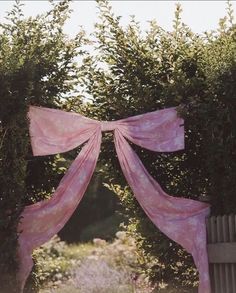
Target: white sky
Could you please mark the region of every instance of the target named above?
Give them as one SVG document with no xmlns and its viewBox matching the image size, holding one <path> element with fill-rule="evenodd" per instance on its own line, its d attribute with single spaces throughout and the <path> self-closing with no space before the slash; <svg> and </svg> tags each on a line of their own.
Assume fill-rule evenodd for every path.
<svg viewBox="0 0 236 293">
<path fill-rule="evenodd" d="M 219 19 L 226 15 L 226 1 L 140 1 L 125 1 L 127 0 L 120 1 L 110 1 L 112 5 L 115 14 L 122 16 L 121 24 L 126 25 L 129 21 L 131 15 L 135 15 L 137 20 L 140 22 L 142 30 L 146 30 L 148 27 L 148 20 L 156 19 L 158 23 L 165 29 L 170 30 L 172 29 L 172 23 L 176 2 L 181 3 L 183 9 L 182 18 L 183 22 L 187 24 L 194 32 L 200 33 L 207 30 L 216 29 L 218 24 Z M 96 3 L 94 0 L 88 1 L 90 0 L 79 1 L 77 0 L 72 2 L 71 7 L 74 11 L 71 16 L 65 27 L 65 32 L 73 36 L 78 30 L 78 26 L 82 25 L 89 34 L 93 31 L 93 25 L 97 19 L 97 14 Z M 25 4 L 24 11 L 26 16 L 33 16 L 39 13 L 47 11 L 51 5 L 46 0 L 38 1 L 28 1 L 30 0 L 21 2 Z M 7 1 L 0 0 L 0 22 L 12 6 L 14 2 L 9 0 Z M 234 9 L 234 14 L 236 19 L 236 1 L 232 1 Z"/>
</svg>

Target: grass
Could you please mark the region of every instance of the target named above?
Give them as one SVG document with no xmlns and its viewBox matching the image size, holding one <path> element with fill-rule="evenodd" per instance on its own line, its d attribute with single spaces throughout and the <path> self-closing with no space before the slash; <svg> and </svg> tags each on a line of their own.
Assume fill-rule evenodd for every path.
<svg viewBox="0 0 236 293">
<path fill-rule="evenodd" d="M 40 293 L 118 293 L 129 293 L 138 292 L 149 293 L 151 290 L 147 281 L 144 276 L 135 274 L 138 263 L 135 244 L 133 240 L 127 237 L 126 232 L 118 232 L 115 240 L 110 243 L 100 239 L 94 239 L 93 243 L 87 243 L 75 245 L 67 245 L 56 238 L 46 245 L 40 248 L 37 254 L 38 268 L 42 280 Z M 136 276 L 135 280 L 132 276 Z M 44 257 L 46 253 L 48 256 Z"/>
<path fill-rule="evenodd" d="M 110 242 L 100 239 L 94 239 L 92 243 L 87 243 L 75 245 L 68 245 L 61 241 L 56 237 L 44 246 L 37 252 L 38 270 L 38 278 L 41 282 L 41 288 L 40 293 L 158 293 L 194 293 L 198 291 L 185 291 L 169 286 L 167 288 L 163 287 L 155 288 L 150 284 L 147 278 L 139 269 L 139 261 L 136 246 L 134 240 L 128 237 L 125 232 L 117 232 L 115 241 Z"/>
</svg>

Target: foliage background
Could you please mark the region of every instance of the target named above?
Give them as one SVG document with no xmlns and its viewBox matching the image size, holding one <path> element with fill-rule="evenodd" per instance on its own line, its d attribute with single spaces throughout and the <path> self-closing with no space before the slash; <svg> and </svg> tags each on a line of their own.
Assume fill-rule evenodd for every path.
<svg viewBox="0 0 236 293">
<path fill-rule="evenodd" d="M 104 120 L 114 120 L 172 106 L 178 106 L 179 113 L 185 120 L 185 133 L 186 147 L 184 151 L 167 154 L 158 154 L 133 146 L 148 170 L 169 194 L 208 201 L 212 204 L 212 214 L 236 213 L 236 200 L 234 195 L 236 182 L 236 114 L 236 31 L 231 4 L 228 3 L 226 17 L 220 20 L 218 30 L 199 35 L 192 32 L 181 20 L 181 6 L 177 5 L 172 32 L 163 30 L 154 19 L 150 24 L 150 28 L 146 33 L 142 32 L 135 18 L 131 18 L 130 24 L 125 28 L 120 25 L 120 17 L 115 16 L 109 3 L 103 0 L 98 1 L 100 21 L 96 24 L 93 36 L 86 36 L 81 30 L 73 40 L 63 33 L 63 25 L 70 14 L 69 1 L 66 0 L 52 5 L 52 10 L 43 15 L 26 19 L 22 15 L 21 4 L 17 4 L 9 14 L 6 22 L 0 25 L 0 211 L 0 237 L 5 240 L 0 243 L 0 276 L 3 292 L 18 292 L 14 277 L 17 270 L 17 236 L 16 229 L 20 213 L 25 205 L 50 196 L 78 149 L 72 151 L 64 156 L 32 157 L 29 142 L 27 114 L 28 105 L 31 104 L 76 111 L 95 119 Z M 119 196 L 126 216 L 129 222 L 126 228 L 135 239 L 140 250 L 140 269 L 146 271 L 155 283 L 168 282 L 184 291 L 196 285 L 197 276 L 190 257 L 176 244 L 170 241 L 153 226 L 142 211 L 134 198 L 123 177 L 115 153 L 111 134 L 104 134 L 98 172 L 108 187 Z M 116 206 L 116 201 L 110 199 L 112 212 Z M 91 45 L 94 51 L 88 51 L 84 45 Z M 92 96 L 92 103 L 82 102 Z M 75 61 L 78 56 L 82 56 L 82 63 Z M 146 263 L 153 263 L 151 267 L 147 267 Z M 91 201 L 85 203 L 85 210 Z"/>
<path fill-rule="evenodd" d="M 208 201 L 212 204 L 212 214 L 223 214 L 236 213 L 235 189 L 236 164 L 235 155 L 236 134 L 235 113 L 236 108 L 235 97 L 236 76 L 235 72 L 236 50 L 236 29 L 233 18 L 232 6 L 228 1 L 226 17 L 220 20 L 218 30 L 199 35 L 192 32 L 181 20 L 181 6 L 177 4 L 173 27 L 173 31 L 169 32 L 162 29 L 155 20 L 150 23 L 150 29 L 144 35 L 134 17 L 130 20 L 130 24 L 125 28 L 120 25 L 120 17 L 114 16 L 111 5 L 106 1 L 99 1 L 100 21 L 96 25 L 94 34 L 96 47 L 96 56 L 89 54 L 84 60 L 84 81 L 87 93 L 93 97 L 93 102 L 87 109 L 87 115 L 103 120 L 114 120 L 172 106 L 178 106 L 179 113 L 185 120 L 185 136 L 186 146 L 184 151 L 167 154 L 158 154 L 133 146 L 149 171 L 153 176 L 169 194 Z M 143 269 L 146 270 L 145 264 L 153 257 L 158 261 L 149 271 L 150 277 L 156 282 L 163 280 L 167 282 L 174 282 L 177 287 L 196 285 L 197 276 L 192 264 L 192 259 L 177 245 L 170 241 L 153 226 L 141 210 L 126 183 L 121 172 L 114 152 L 114 148 L 111 136 L 105 134 L 105 141 L 101 158 L 104 167 L 103 171 L 110 179 L 110 188 L 118 194 L 129 218 L 128 230 L 137 240 L 140 248 L 144 250 L 146 257 L 143 262 Z"/>
<path fill-rule="evenodd" d="M 32 157 L 29 141 L 27 113 L 29 104 L 61 108 L 61 100 L 64 95 L 69 95 L 74 90 L 77 76 L 77 66 L 73 58 L 82 53 L 79 48 L 85 40 L 83 31 L 79 32 L 74 39 L 69 39 L 62 31 L 63 24 L 69 15 L 69 1 L 52 4 L 52 10 L 35 18 L 24 18 L 22 12 L 21 5 L 18 1 L 9 13 L 5 22 L 0 25 L 0 107 L 0 228 L 0 238 L 4 240 L 0 244 L 0 274 L 1 292 L 18 292 L 15 276 L 17 269 L 17 226 L 20 214 L 25 205 L 48 197 L 58 183 L 59 178 L 63 175 L 63 170 L 57 167 L 55 156 L 41 157 Z"/>
</svg>

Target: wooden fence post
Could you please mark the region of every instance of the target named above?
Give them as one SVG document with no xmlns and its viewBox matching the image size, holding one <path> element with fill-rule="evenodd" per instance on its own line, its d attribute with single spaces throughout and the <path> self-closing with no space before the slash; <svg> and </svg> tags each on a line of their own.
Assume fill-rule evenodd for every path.
<svg viewBox="0 0 236 293">
<path fill-rule="evenodd" d="M 223 216 L 212 216 L 207 219 L 207 228 L 208 250 L 209 261 L 211 282 L 212 289 L 212 293 L 236 293 L 236 215 L 225 215 Z"/>
</svg>

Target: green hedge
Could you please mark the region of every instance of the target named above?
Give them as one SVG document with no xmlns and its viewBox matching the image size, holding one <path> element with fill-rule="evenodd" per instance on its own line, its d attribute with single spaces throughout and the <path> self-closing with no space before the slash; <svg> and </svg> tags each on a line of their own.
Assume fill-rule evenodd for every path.
<svg viewBox="0 0 236 293">
<path fill-rule="evenodd" d="M 17 1 L 12 10 L 8 14 L 4 22 L 0 24 L 0 105 L 0 229 L 0 275 L 1 293 L 8 293 L 19 292 L 15 278 L 17 267 L 17 228 L 20 214 L 25 205 L 39 200 L 49 196 L 53 189 L 57 185 L 62 173 L 57 167 L 57 159 L 53 156 L 33 158 L 30 146 L 28 130 L 27 112 L 29 104 L 51 107 L 61 107 L 61 98 L 75 90 L 75 84 L 78 77 L 78 68 L 73 59 L 79 54 L 81 54 L 80 47 L 84 40 L 84 35 L 82 31 L 73 39 L 67 38 L 62 31 L 62 27 L 69 15 L 69 1 L 63 1 L 52 5 L 52 9 L 46 13 L 35 17 L 24 18 L 22 11 L 22 5 Z"/>
<path fill-rule="evenodd" d="M 17 236 L 16 229 L 21 211 L 25 205 L 49 196 L 66 169 L 60 166 L 60 157 L 51 156 L 33 159 L 30 149 L 26 115 L 30 104 L 69 109 L 81 112 L 92 118 L 103 120 L 114 120 L 172 106 L 179 106 L 179 113 L 185 119 L 186 137 L 186 147 L 184 151 L 167 154 L 158 154 L 133 146 L 149 171 L 168 193 L 192 198 L 209 200 L 213 207 L 211 211 L 217 215 L 236 211 L 236 199 L 234 195 L 236 182 L 236 120 L 236 28 L 233 22 L 233 11 L 229 2 L 226 18 L 220 20 L 218 30 L 200 35 L 193 33 L 181 20 L 181 7 L 177 5 L 172 32 L 164 31 L 155 21 L 151 21 L 147 34 L 141 33 L 138 23 L 133 18 L 127 28 L 120 26 L 120 18 L 115 16 L 107 1 L 98 1 L 100 12 L 100 21 L 95 28 L 95 51 L 85 52 L 81 50 L 81 44 L 87 43 L 82 30 L 74 39 L 70 39 L 63 34 L 62 27 L 69 15 L 69 0 L 53 4 L 52 11 L 34 18 L 24 19 L 19 2 L 9 14 L 6 22 L 1 24 L 0 41 L 0 189 L 0 237 L 5 240 L 0 243 L 0 280 L 2 293 L 18 291 L 14 279 L 17 268 Z M 149 274 L 155 282 L 175 282 L 176 286 L 184 285 L 193 286 L 193 279 L 197 280 L 190 257 L 158 231 L 145 216 L 128 188 L 122 174 L 115 153 L 111 134 L 104 134 L 101 157 L 102 175 L 106 180 L 110 180 L 110 188 L 116 191 L 130 220 L 128 229 L 136 238 L 140 249 L 144 250 L 146 258 L 142 265 L 145 271 L 145 264 L 150 259 L 157 258 L 162 264 L 149 268 Z M 76 83 L 81 85 L 86 94 L 93 97 L 93 103 L 82 107 L 81 98 L 83 94 L 72 96 L 77 88 Z M 73 61 L 75 56 L 86 53 L 81 68 Z"/>
<path fill-rule="evenodd" d="M 227 3 L 227 16 L 220 20 L 217 31 L 207 32 L 200 35 L 192 32 L 181 20 L 181 6 L 177 4 L 172 32 L 166 31 L 158 25 L 158 20 L 151 21 L 149 30 L 145 33 L 141 32 L 139 25 L 133 17 L 126 29 L 120 25 L 120 17 L 115 16 L 110 5 L 107 1 L 99 1 L 100 19 L 95 28 L 96 50 L 84 60 L 84 77 L 87 93 L 94 98 L 93 103 L 88 108 L 87 115 L 103 120 L 115 120 L 155 110 L 178 105 L 179 114 L 185 119 L 186 147 L 184 151 L 167 154 L 159 154 L 133 146 L 149 171 L 169 194 L 210 201 L 213 214 L 236 213 L 236 199 L 235 195 L 236 185 L 236 73 L 236 29 L 233 19 L 232 5 Z M 192 259 L 176 245 L 158 232 L 146 217 L 133 197 L 132 192 L 127 188 L 115 154 L 112 138 L 109 134 L 105 134 L 102 149 L 103 171 L 110 180 L 111 184 L 116 184 L 115 189 L 119 196 L 130 219 L 130 224 L 128 228 L 137 239 L 140 248 L 145 250 L 148 262 L 149 256 L 154 256 L 162 262 L 163 266 L 154 266 L 150 272 L 151 277 L 157 282 L 174 280 L 178 287 L 182 284 L 192 286 L 193 280 L 197 280 L 196 272 L 191 267 Z M 185 274 L 188 267 L 190 274 Z M 180 262 L 181 266 L 175 265 Z"/>
</svg>

